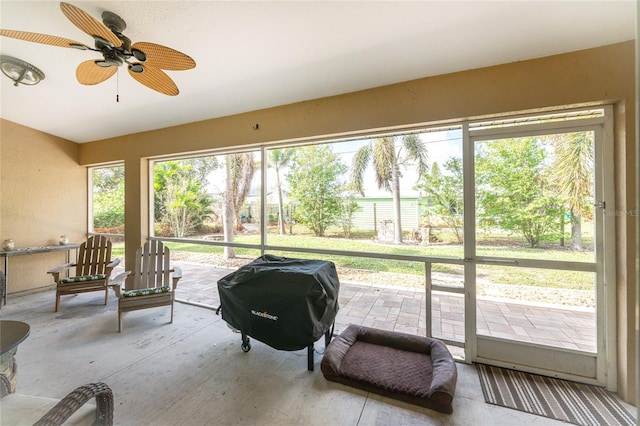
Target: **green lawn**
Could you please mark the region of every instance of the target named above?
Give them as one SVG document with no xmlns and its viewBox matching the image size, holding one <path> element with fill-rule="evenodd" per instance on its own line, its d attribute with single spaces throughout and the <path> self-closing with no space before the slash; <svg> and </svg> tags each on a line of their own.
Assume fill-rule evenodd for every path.
<svg viewBox="0 0 640 426">
<path fill-rule="evenodd" d="M 267 245 L 276 246 L 359 252 L 374 252 L 380 254 L 411 255 L 460 259 L 463 255 L 462 246 L 453 244 L 434 244 L 430 245 L 408 244 L 401 245 L 385 244 L 373 241 L 371 237 L 346 239 L 335 236 L 319 237 L 308 235 L 281 235 L 268 233 Z M 550 270 L 488 265 L 478 265 L 478 277 L 495 283 L 508 284 L 520 284 L 544 287 L 592 290 L 594 285 L 592 273 Z M 569 250 L 558 246 L 532 249 L 523 246 L 516 240 L 507 236 L 493 237 L 478 241 L 478 251 L 483 256 L 537 259 L 546 259 L 579 262 L 593 262 L 593 253 L 588 251 L 582 252 Z M 340 255 L 322 255 L 323 259 L 333 261 L 339 267 L 417 275 L 424 275 L 424 264 L 419 262 L 344 256 Z M 222 255 L 223 247 L 186 243 L 168 242 L 167 245 L 174 251 L 217 254 Z M 438 272 L 462 275 L 464 266 L 439 263 L 434 263 L 431 270 Z M 259 235 L 238 235 L 233 242 L 258 245 L 260 241 Z M 259 252 L 255 249 L 235 248 L 236 254 L 240 256 L 256 257 Z M 271 253 L 273 254 L 305 258 L 317 258 L 318 255 L 293 252 Z M 123 244 L 114 244 L 113 256 L 123 256 Z"/>
</svg>

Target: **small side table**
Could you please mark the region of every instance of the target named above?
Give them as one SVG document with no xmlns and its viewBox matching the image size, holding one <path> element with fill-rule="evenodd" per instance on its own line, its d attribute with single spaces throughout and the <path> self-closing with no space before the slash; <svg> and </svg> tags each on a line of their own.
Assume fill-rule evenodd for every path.
<svg viewBox="0 0 640 426">
<path fill-rule="evenodd" d="M 17 351 L 18 345 L 28 337 L 30 332 L 30 326 L 26 323 L 18 321 L 6 320 L 0 320 L 0 398 L 15 391 L 17 380 L 17 364 L 15 359 L 15 355 Z"/>
<path fill-rule="evenodd" d="M 0 250 L 0 257 L 4 257 L 4 267 L 5 283 L 3 299 L 5 306 L 7 302 L 7 293 L 9 289 L 9 266 L 8 261 L 9 257 L 45 253 L 56 251 L 66 251 L 66 262 L 70 263 L 70 251 L 75 250 L 75 257 L 77 257 L 78 251 L 80 244 L 68 244 L 64 245 L 43 246 L 35 247 L 31 247 L 19 248 L 11 250 Z"/>
</svg>

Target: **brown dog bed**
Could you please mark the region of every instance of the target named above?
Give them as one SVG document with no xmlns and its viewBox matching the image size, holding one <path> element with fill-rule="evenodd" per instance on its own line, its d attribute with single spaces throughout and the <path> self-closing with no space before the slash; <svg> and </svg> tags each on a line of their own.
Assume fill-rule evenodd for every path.
<svg viewBox="0 0 640 426">
<path fill-rule="evenodd" d="M 457 377 L 457 369 L 454 361 L 445 344 L 438 340 L 424 337 L 354 325 L 349 325 L 345 331 L 333 340 L 326 350 L 321 363 L 321 371 L 326 379 L 385 396 L 425 407 L 449 414 L 453 411 L 452 407 Z"/>
</svg>

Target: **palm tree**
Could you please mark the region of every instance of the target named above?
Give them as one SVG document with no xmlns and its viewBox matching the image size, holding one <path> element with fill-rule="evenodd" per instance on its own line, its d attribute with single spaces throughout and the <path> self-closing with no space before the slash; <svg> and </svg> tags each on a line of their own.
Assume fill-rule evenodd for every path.
<svg viewBox="0 0 640 426">
<path fill-rule="evenodd" d="M 378 189 L 384 189 L 392 193 L 394 213 L 394 243 L 398 244 L 402 242 L 401 212 L 400 203 L 400 188 L 401 168 L 408 166 L 410 162 L 415 161 L 418 180 L 428 170 L 428 161 L 427 150 L 417 135 L 407 135 L 401 138 L 397 137 L 380 137 L 359 149 L 354 157 L 351 173 L 350 184 L 354 190 L 364 196 L 363 180 L 365 171 L 370 163 L 373 163 Z"/>
<path fill-rule="evenodd" d="M 280 236 L 285 234 L 283 198 L 282 191 L 282 186 L 280 176 L 280 171 L 289 164 L 293 156 L 294 151 L 290 148 L 285 148 L 283 149 L 274 149 L 269 151 L 269 166 L 275 170 L 278 201 L 278 223 Z"/>
<path fill-rule="evenodd" d="M 553 180 L 562 196 L 568 204 L 571 221 L 571 249 L 582 250 L 581 229 L 582 213 L 588 205 L 588 197 L 593 194 L 593 173 L 594 169 L 593 132 L 575 132 L 577 133 L 561 134 L 550 137 L 555 149 L 555 160 L 553 166 Z"/>
</svg>

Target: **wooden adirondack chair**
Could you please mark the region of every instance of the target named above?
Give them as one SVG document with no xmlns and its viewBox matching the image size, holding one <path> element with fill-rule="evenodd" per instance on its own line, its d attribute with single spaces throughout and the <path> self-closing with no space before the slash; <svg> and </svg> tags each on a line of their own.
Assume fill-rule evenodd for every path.
<svg viewBox="0 0 640 426">
<path fill-rule="evenodd" d="M 56 295 L 55 312 L 59 310 L 60 299 L 61 295 L 82 293 L 96 291 L 105 291 L 105 306 L 108 301 L 108 285 L 112 271 L 119 264 L 120 259 L 111 260 L 111 253 L 112 243 L 104 236 L 91 236 L 81 245 L 79 249 L 77 262 L 63 264 L 49 271 L 56 283 Z M 71 268 L 75 268 L 75 274 L 68 277 L 61 277 L 61 272 Z"/>
<path fill-rule="evenodd" d="M 180 268 L 170 268 L 170 250 L 159 241 L 152 240 L 145 243 L 143 247 L 137 250 L 135 269 L 133 273 L 133 288 L 129 290 L 123 290 L 121 287 L 127 275 L 131 274 L 131 270 L 119 275 L 114 280 L 112 285 L 119 300 L 118 311 L 119 333 L 122 329 L 122 316 L 124 312 L 163 306 L 171 306 L 171 324 L 173 320 L 173 309 L 175 290 L 182 273 Z"/>
</svg>

